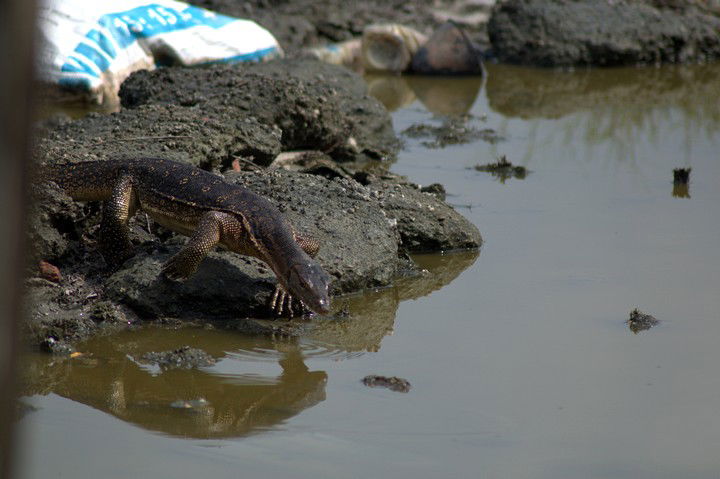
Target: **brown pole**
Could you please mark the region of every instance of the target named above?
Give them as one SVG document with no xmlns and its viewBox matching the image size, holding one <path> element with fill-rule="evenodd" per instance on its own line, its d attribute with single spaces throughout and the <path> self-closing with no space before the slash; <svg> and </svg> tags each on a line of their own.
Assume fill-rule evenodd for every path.
<svg viewBox="0 0 720 479">
<path fill-rule="evenodd" d="M 0 5 L 0 98 L 0 479 L 11 478 L 14 443 L 12 439 L 15 412 L 17 345 L 18 321 L 20 316 L 24 261 L 24 219 L 26 211 L 26 173 L 29 160 L 29 136 L 32 113 L 30 98 L 34 80 L 34 69 L 33 56 L 35 37 L 36 2 L 31 0 L 1 0 Z"/>
</svg>

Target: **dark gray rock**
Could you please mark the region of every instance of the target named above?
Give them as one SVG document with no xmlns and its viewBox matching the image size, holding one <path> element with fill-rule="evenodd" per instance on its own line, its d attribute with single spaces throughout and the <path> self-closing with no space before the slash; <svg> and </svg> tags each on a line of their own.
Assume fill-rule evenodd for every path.
<svg viewBox="0 0 720 479">
<path fill-rule="evenodd" d="M 192 106 L 230 120 L 252 116 L 268 128 L 279 128 L 283 150 L 316 150 L 325 152 L 336 161 L 345 161 L 394 157 L 399 145 L 393 130 L 389 114 L 377 100 L 368 95 L 367 88 L 360 77 L 344 68 L 309 59 L 295 60 L 278 60 L 262 64 L 224 65 L 206 69 L 190 68 L 170 68 L 133 73 L 121 86 L 120 95 L 123 107 L 132 109 L 149 104 L 176 104 Z"/>
<path fill-rule="evenodd" d="M 31 209 L 28 216 L 27 239 L 30 246 L 30 261 L 33 266 L 40 260 L 54 262 L 61 257 L 69 253 L 71 246 L 71 240 L 79 239 L 80 233 L 79 228 L 84 209 L 82 205 L 75 202 L 54 183 L 41 185 L 36 184 L 31 186 Z"/>
<path fill-rule="evenodd" d="M 387 285 L 406 265 L 398 259 L 398 245 L 400 237 L 392 219 L 368 190 L 356 181 L 339 178 L 329 180 L 321 176 L 294 173 L 280 170 L 275 172 L 239 173 L 231 172 L 225 175 L 229 181 L 240 184 L 269 199 L 284 213 L 299 232 L 317 239 L 321 245 L 317 258 L 328 274 L 335 277 L 331 290 L 334 295 L 374 287 Z"/>
<path fill-rule="evenodd" d="M 720 19 L 691 6 L 680 10 L 659 8 L 640 2 L 596 0 L 510 0 L 496 4 L 488 25 L 488 32 L 496 57 L 503 62 L 547 67 L 598 66 L 613 66 L 643 64 L 705 62 L 720 57 Z"/>
<path fill-rule="evenodd" d="M 274 288 L 274 275 L 261 261 L 226 253 L 211 253 L 202 263 L 197 272 L 186 281 L 181 283 L 170 281 L 161 275 L 161 265 L 181 248 L 177 246 L 153 250 L 150 246 L 141 249 L 118 270 L 105 281 L 106 293 L 111 299 L 128 305 L 143 318 L 152 319 L 167 317 L 188 319 L 197 317 L 208 318 L 238 318 L 254 316 L 267 317 L 270 313 L 267 306 Z"/>
<path fill-rule="evenodd" d="M 473 44 L 460 27 L 454 22 L 450 21 L 440 26 L 427 41 L 413 56 L 410 69 L 414 73 L 436 75 L 460 75 L 467 74 L 482 75 L 484 71 L 481 59 L 482 54 Z"/>
<path fill-rule="evenodd" d="M 390 181 L 373 178 L 368 181 L 367 187 L 371 195 L 379 201 L 380 206 L 388 217 L 395 222 L 402 240 L 401 249 L 412 253 L 436 251 L 448 251 L 471 248 L 479 248 L 482 244 L 481 234 L 475 226 L 431 191 L 425 192 L 412 184 L 400 184 Z"/>
<path fill-rule="evenodd" d="M 78 341 L 94 334 L 117 331 L 127 327 L 137 321 L 137 316 L 125 307 L 111 302 L 104 299 L 104 288 L 101 275 L 89 273 L 91 266 L 85 265 L 85 274 L 74 273 L 65 275 L 60 285 L 38 278 L 31 278 L 26 282 L 25 301 L 25 311 L 22 324 L 23 335 L 33 344 L 40 345 L 46 350 L 54 352 L 64 349 L 63 343 Z"/>
<path fill-rule="evenodd" d="M 94 113 L 76 121 L 63 123 L 50 130 L 41 133 L 36 148 L 36 157 L 68 162 L 98 160 L 121 157 L 161 157 L 209 169 L 229 164 L 232 156 L 252 156 L 261 164 L 268 164 L 280 151 L 280 130 L 270 124 L 261 124 L 252 115 L 235 116 L 222 109 L 206 110 L 184 106 L 152 104 L 107 115 Z"/>
</svg>

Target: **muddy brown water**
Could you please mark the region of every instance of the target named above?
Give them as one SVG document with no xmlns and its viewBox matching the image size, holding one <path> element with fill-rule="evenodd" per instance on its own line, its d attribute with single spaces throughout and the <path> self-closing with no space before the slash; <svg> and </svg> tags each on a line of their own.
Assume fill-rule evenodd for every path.
<svg viewBox="0 0 720 479">
<path fill-rule="evenodd" d="M 232 332 L 204 329 L 144 330 L 88 341 L 77 348 L 85 354 L 74 359 L 29 355 L 26 365 L 35 390 L 26 400 L 38 409 L 22 418 L 20 478 L 74 477 L 314 477 L 710 478 L 720 476 L 720 373 L 720 293 L 720 66 L 710 66 L 556 72 L 489 66 L 489 79 L 370 78 L 371 89 L 392 108 L 397 132 L 419 123 L 442 126 L 444 114 L 470 114 L 466 128 L 497 130 L 503 141 L 476 140 L 439 149 L 424 145 L 435 138 L 409 138 L 393 170 L 423 184 L 444 183 L 450 202 L 479 227 L 486 241 L 481 252 L 417 257 L 428 274 L 380 291 L 345 298 L 347 316 L 334 321 L 313 321 L 301 339 L 247 337 Z M 138 360 L 143 352 L 174 349 L 186 345 L 204 349 L 217 364 L 193 370 L 163 370 Z M 524 179 L 499 179 L 472 167 L 497 160 L 501 155 L 531 171 Z M 403 377 L 413 385 L 408 394 L 364 386 L 360 380 L 369 373 Z M 634 307 L 661 320 L 657 326 L 634 334 L 624 322 Z M 688 188 L 673 184 L 673 168 L 692 168 Z"/>
</svg>

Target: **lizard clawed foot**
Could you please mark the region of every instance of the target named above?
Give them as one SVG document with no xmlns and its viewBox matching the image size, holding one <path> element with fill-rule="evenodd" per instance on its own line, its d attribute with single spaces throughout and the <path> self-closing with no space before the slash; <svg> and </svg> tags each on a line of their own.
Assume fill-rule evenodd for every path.
<svg viewBox="0 0 720 479">
<path fill-rule="evenodd" d="M 279 284 L 277 284 L 270 303 L 270 309 L 275 312 L 276 316 L 280 317 L 285 309 L 287 311 L 290 318 L 294 318 L 294 304 L 299 303 L 301 314 L 306 312 L 308 310 L 302 301 L 296 300 Z"/>
<path fill-rule="evenodd" d="M 131 243 L 124 244 L 124 243 L 107 245 L 109 244 L 101 242 L 100 247 L 100 251 L 106 263 L 112 270 L 116 270 L 127 260 L 134 256 L 134 249 Z"/>
<path fill-rule="evenodd" d="M 123 251 L 118 254 L 113 255 L 103 252 L 102 253 L 103 258 L 107 266 L 110 271 L 116 271 L 129 259 L 134 256 L 134 252 L 132 248 Z"/>
<path fill-rule="evenodd" d="M 170 258 L 163 266 L 161 271 L 164 276 L 173 281 L 184 282 L 196 271 L 196 267 L 193 267 L 192 263 L 183 255 L 182 251 Z"/>
</svg>

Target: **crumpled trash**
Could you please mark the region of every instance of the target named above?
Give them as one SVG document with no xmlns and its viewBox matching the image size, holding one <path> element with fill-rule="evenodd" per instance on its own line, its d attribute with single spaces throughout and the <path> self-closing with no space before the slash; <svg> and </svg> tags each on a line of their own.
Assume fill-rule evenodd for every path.
<svg viewBox="0 0 720 479">
<path fill-rule="evenodd" d="M 483 75 L 482 53 L 478 47 L 472 43 L 458 24 L 452 21 L 448 21 L 442 25 L 429 37 L 407 26 L 396 24 L 377 24 L 366 26 L 361 37 L 336 44 L 311 49 L 308 53 L 325 62 L 342 65 L 367 72 L 415 73 L 433 75 Z"/>
<path fill-rule="evenodd" d="M 111 0 L 89 2 L 85 0 L 51 0 L 44 3 L 39 12 L 40 24 L 43 40 L 39 69 L 41 80 L 81 99 L 102 104 L 117 102 L 117 94 L 121 82 L 134 71 L 141 69 L 153 69 L 157 65 L 198 65 L 218 62 L 261 61 L 282 55 L 282 50 L 272 34 L 252 21 L 233 18 L 180 2 L 168 0 Z"/>
</svg>

